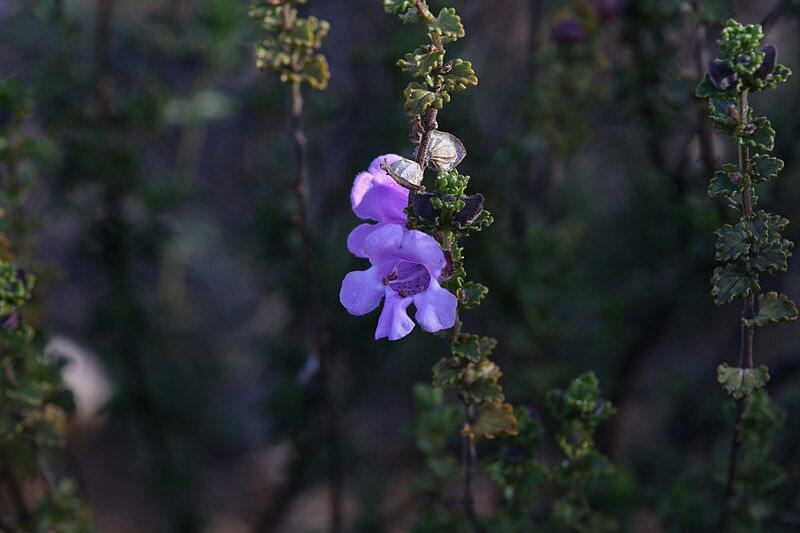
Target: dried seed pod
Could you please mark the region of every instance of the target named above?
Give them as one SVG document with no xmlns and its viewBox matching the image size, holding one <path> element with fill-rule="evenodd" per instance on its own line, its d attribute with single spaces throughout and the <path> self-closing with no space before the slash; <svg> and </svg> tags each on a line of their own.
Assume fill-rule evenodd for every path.
<svg viewBox="0 0 800 533">
<path fill-rule="evenodd" d="M 422 168 L 417 162 L 406 158 L 402 158 L 390 164 L 385 161 L 381 164 L 381 168 L 400 185 L 408 189 L 415 191 L 425 190 L 422 184 L 424 174 Z"/>
</svg>

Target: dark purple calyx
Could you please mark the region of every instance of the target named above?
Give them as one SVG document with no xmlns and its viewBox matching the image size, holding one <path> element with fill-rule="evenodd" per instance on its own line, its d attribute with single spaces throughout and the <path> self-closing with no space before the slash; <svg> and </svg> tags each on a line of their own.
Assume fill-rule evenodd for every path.
<svg viewBox="0 0 800 533">
<path fill-rule="evenodd" d="M 436 220 L 436 211 L 431 203 L 432 193 L 411 191 L 409 196 L 412 209 L 417 217 L 429 224 L 434 224 Z"/>
<path fill-rule="evenodd" d="M 738 73 L 737 73 L 727 65 L 727 61 L 716 59 L 708 62 L 708 70 L 709 78 L 714 85 L 719 89 L 724 91 L 729 89 L 738 79 Z"/>
<path fill-rule="evenodd" d="M 484 198 L 482 194 L 478 193 L 474 195 L 461 197 L 465 205 L 455 216 L 453 221 L 457 222 L 461 227 L 467 227 L 475 221 L 482 211 L 484 206 Z"/>
<path fill-rule="evenodd" d="M 761 48 L 761 50 L 765 55 L 764 59 L 761 65 L 754 74 L 754 76 L 762 80 L 764 80 L 774 72 L 777 62 L 777 50 L 775 46 L 771 45 L 766 45 Z"/>
<path fill-rule="evenodd" d="M 400 298 L 410 297 L 425 291 L 430 284 L 431 277 L 427 270 L 422 264 L 405 261 L 399 261 L 390 274 L 382 279 L 383 284 L 392 289 Z"/>
<path fill-rule="evenodd" d="M 581 22 L 574 18 L 568 18 L 554 26 L 551 32 L 551 38 L 557 43 L 563 45 L 572 45 L 584 42 L 588 39 L 588 33 L 585 27 Z"/>
</svg>

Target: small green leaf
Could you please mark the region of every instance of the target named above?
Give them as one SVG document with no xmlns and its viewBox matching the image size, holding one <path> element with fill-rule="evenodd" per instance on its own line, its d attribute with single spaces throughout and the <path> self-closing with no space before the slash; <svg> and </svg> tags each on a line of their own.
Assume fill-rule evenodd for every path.
<svg viewBox="0 0 800 533">
<path fill-rule="evenodd" d="M 454 358 L 461 357 L 473 362 L 477 362 L 482 358 L 480 338 L 476 335 L 468 334 L 463 334 L 459 336 L 458 342 L 452 346 L 452 354 Z"/>
<path fill-rule="evenodd" d="M 310 16 L 306 18 L 298 18 L 295 23 L 293 30 L 285 35 L 287 42 L 295 46 L 313 50 L 318 49 L 322 46 L 322 42 L 329 32 L 330 25 L 327 21 L 321 20 L 314 16 Z"/>
<path fill-rule="evenodd" d="M 741 226 L 750 236 L 760 243 L 766 242 L 768 237 L 768 216 L 763 210 L 758 213 L 754 219 L 743 219 L 737 226 Z"/>
<path fill-rule="evenodd" d="M 384 0 L 383 4 L 385 12 L 392 14 L 399 14 L 407 12 L 409 10 L 414 8 L 415 4 L 415 0 Z"/>
<path fill-rule="evenodd" d="M 448 43 L 453 42 L 465 36 L 465 30 L 460 17 L 456 13 L 455 8 L 443 8 L 440 12 L 435 22 L 429 25 L 429 30 L 432 32 L 436 31 L 440 33 L 442 38 L 443 43 Z"/>
<path fill-rule="evenodd" d="M 775 131 L 772 127 L 770 121 L 765 117 L 757 117 L 750 122 L 755 128 L 754 132 L 747 134 L 737 133 L 737 138 L 749 146 L 761 151 L 770 151 L 774 148 Z"/>
<path fill-rule="evenodd" d="M 798 315 L 798 310 L 794 303 L 785 295 L 773 291 L 765 294 L 759 295 L 759 309 L 757 314 L 751 319 L 743 319 L 744 323 L 749 327 L 763 327 L 770 323 L 788 322 L 796 319 Z"/>
<path fill-rule="evenodd" d="M 726 224 L 714 232 L 718 239 L 715 245 L 716 249 L 716 259 L 719 261 L 731 261 L 736 259 L 750 251 L 750 236 L 743 226 L 738 224 L 734 226 Z"/>
<path fill-rule="evenodd" d="M 446 388 L 455 384 L 460 378 L 464 369 L 458 362 L 450 358 L 442 358 L 433 368 L 433 375 L 432 384 L 436 387 Z"/>
<path fill-rule="evenodd" d="M 289 72 L 285 73 L 287 78 L 293 82 L 304 82 L 314 89 L 323 90 L 326 88 L 330 77 L 330 73 L 326 57 L 323 55 L 320 54 L 305 58 L 300 68 L 297 72 Z"/>
<path fill-rule="evenodd" d="M 489 292 L 489 288 L 477 282 L 466 282 L 459 293 L 459 299 L 461 303 L 461 307 L 466 310 L 472 309 L 480 305 Z"/>
<path fill-rule="evenodd" d="M 404 58 L 399 60 L 397 64 L 402 70 L 416 77 L 424 77 L 430 74 L 433 70 L 441 65 L 445 54 L 444 50 L 429 50 L 424 47 L 419 47 L 412 53 L 405 54 Z"/>
<path fill-rule="evenodd" d="M 695 93 L 696 97 L 703 99 L 718 97 L 725 95 L 725 92 L 718 89 L 711 81 L 707 73 L 696 88 Z"/>
<path fill-rule="evenodd" d="M 516 418 L 513 413 L 513 409 L 511 405 L 507 403 L 497 402 L 490 402 L 480 405 L 478 417 L 473 425 L 467 424 L 464 425 L 461 432 L 462 436 L 469 437 L 472 441 L 480 437 L 487 439 L 492 439 L 501 435 L 515 435 L 518 431 Z"/>
<path fill-rule="evenodd" d="M 708 196 L 712 198 L 722 196 L 729 199 L 738 189 L 739 185 L 734 183 L 731 178 L 734 172 L 736 172 L 736 167 L 731 164 L 725 164 L 722 170 L 716 171 L 713 178 L 711 180 L 708 189 Z"/>
<path fill-rule="evenodd" d="M 770 378 L 768 368 L 764 365 L 754 368 L 747 368 L 731 367 L 725 363 L 718 365 L 717 374 L 717 379 L 727 394 L 731 395 L 734 399 L 739 399 L 747 397 L 755 391 L 764 387 Z"/>
<path fill-rule="evenodd" d="M 791 250 L 794 244 L 786 239 L 780 239 L 765 245 L 758 246 L 750 262 L 753 269 L 758 272 L 765 272 L 769 274 L 774 274 L 778 272 L 785 272 L 788 268 L 788 259 L 791 255 Z"/>
<path fill-rule="evenodd" d="M 450 96 L 446 91 L 436 92 L 421 84 L 413 82 L 408 85 L 404 91 L 405 101 L 404 107 L 409 117 L 414 117 L 423 115 L 430 109 L 441 109 L 445 103 L 450 102 Z"/>
<path fill-rule="evenodd" d="M 466 89 L 469 86 L 474 86 L 478 84 L 478 79 L 470 61 L 466 61 L 457 59 L 448 65 L 447 73 L 443 75 L 442 84 L 445 91 L 457 91 Z"/>
<path fill-rule="evenodd" d="M 728 264 L 723 267 L 717 267 L 711 280 L 712 285 L 712 289 L 711 293 L 717 305 L 728 303 L 739 297 L 744 297 L 755 291 L 759 290 L 760 288 L 757 278 L 739 270 L 737 266 L 733 264 Z"/>
<path fill-rule="evenodd" d="M 758 183 L 767 182 L 777 177 L 778 173 L 784 168 L 784 162 L 780 159 L 763 154 L 757 154 L 750 159 L 750 172 L 753 183 Z"/>
</svg>

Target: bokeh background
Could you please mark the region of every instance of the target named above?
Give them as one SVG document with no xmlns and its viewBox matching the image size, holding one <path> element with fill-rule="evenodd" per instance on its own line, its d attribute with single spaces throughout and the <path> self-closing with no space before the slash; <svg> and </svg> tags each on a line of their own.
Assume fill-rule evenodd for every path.
<svg viewBox="0 0 800 533">
<path fill-rule="evenodd" d="M 288 136 L 286 87 L 254 67 L 255 30 L 240 0 L 1 0 L 0 5 L 0 78 L 18 75 L 31 88 L 37 110 L 25 131 L 49 141 L 50 150 L 26 209 L 42 221 L 36 237 L 37 258 L 47 267 L 44 296 L 50 355 L 69 359 L 65 377 L 78 406 L 60 471 L 76 477 L 102 531 L 322 531 L 329 516 L 325 403 L 315 362 L 305 352 L 299 239 L 293 226 L 292 159 Z M 497 337 L 508 399 L 516 405 L 542 406 L 545 391 L 593 369 L 619 413 L 600 435 L 600 447 L 619 467 L 598 501 L 628 531 L 686 531 L 719 492 L 715 466 L 725 450 L 728 426 L 714 368 L 738 357 L 738 307 L 714 307 L 707 283 L 714 265 L 713 231 L 730 213 L 705 195 L 710 169 L 734 157 L 733 147 L 710 130 L 692 94 L 724 18 L 766 23 L 767 41 L 778 46 L 781 62 L 798 71 L 798 2 L 789 0 L 751 2 L 652 0 L 610 1 L 456 0 L 468 37 L 456 46 L 456 55 L 473 61 L 481 84 L 456 96 L 438 120 L 442 129 L 458 134 L 470 152 L 459 170 L 472 176 L 471 190 L 483 192 L 497 223 L 465 243 L 469 275 L 492 289 L 483 307 L 465 316 L 470 329 Z M 430 367 L 448 350 L 444 340 L 417 332 L 400 342 L 372 341 L 377 317 L 351 318 L 338 303 L 339 282 L 347 271 L 363 266 L 345 250 L 345 236 L 357 223 L 348 206 L 352 178 L 381 153 L 411 153 L 401 99 L 406 79 L 393 63 L 423 40 L 421 31 L 384 14 L 380 0 L 312 0 L 304 10 L 332 23 L 324 48 L 333 74 L 327 91 L 307 91 L 307 122 L 311 153 L 312 224 L 318 240 L 316 280 L 323 299 L 326 345 L 333 356 L 332 391 L 341 424 L 346 529 L 357 531 L 403 531 L 413 523 L 418 503 L 409 486 L 424 466 L 406 427 L 414 415 L 412 383 L 430 380 Z M 757 361 L 771 368 L 770 393 L 791 417 L 777 439 L 775 455 L 790 477 L 775 496 L 781 528 L 800 528 L 800 324 L 789 324 L 757 332 Z M 778 133 L 775 154 L 787 162 L 781 179 L 761 195 L 762 206 L 791 220 L 788 237 L 797 240 L 800 223 L 800 91 L 794 78 L 774 92 L 751 98 L 756 110 L 770 117 Z M 792 261 L 790 271 L 764 286 L 797 297 L 800 290 L 800 262 Z M 499 494 L 488 478 L 480 477 L 478 511 L 490 514 Z M 587 9 L 595 9 L 596 25 L 575 30 Z"/>
</svg>

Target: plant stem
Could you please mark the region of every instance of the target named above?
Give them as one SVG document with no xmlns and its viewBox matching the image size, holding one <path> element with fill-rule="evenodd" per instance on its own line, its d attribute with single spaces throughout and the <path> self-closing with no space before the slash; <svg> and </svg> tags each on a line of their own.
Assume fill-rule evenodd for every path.
<svg viewBox="0 0 800 533">
<path fill-rule="evenodd" d="M 462 463 L 464 471 L 463 499 L 464 513 L 472 531 L 477 532 L 484 531 L 475 513 L 474 504 L 473 483 L 477 461 L 477 453 L 475 441 L 469 436 L 464 436 L 462 440 Z M 465 424 L 474 425 L 476 419 L 474 403 L 465 401 Z"/>
<path fill-rule="evenodd" d="M 746 398 L 736 400 L 736 415 L 732 431 L 725 498 L 725 503 L 719 529 L 724 530 L 728 523 L 733 512 L 733 500 L 735 493 L 735 482 L 742 440 L 742 427 L 744 411 L 746 407 Z M 754 327 L 747 325 L 745 321 L 752 318 L 755 314 L 755 294 L 752 293 L 743 298 L 743 308 L 741 314 L 739 367 L 754 368 L 754 351 L 753 347 L 754 333 Z M 739 140 L 738 150 L 739 171 L 742 177 L 742 218 L 751 219 L 755 217 L 752 203 L 751 188 L 749 148 Z M 746 127 L 748 120 L 748 94 L 746 90 L 739 94 L 738 111 L 739 120 L 742 128 Z"/>
<path fill-rule="evenodd" d="M 317 285 L 314 278 L 317 270 L 314 257 L 314 245 L 309 216 L 309 164 L 308 143 L 304 127 L 304 101 L 300 84 L 296 82 L 291 85 L 290 116 L 290 125 L 296 164 L 296 174 L 293 186 L 297 201 L 295 223 L 301 237 L 301 259 L 305 277 L 305 300 L 308 311 L 310 334 L 309 356 L 319 360 L 319 368 L 325 414 L 326 437 L 328 449 L 328 474 L 330 493 L 330 531 L 337 533 L 342 530 L 342 514 L 343 474 L 341 462 L 339 417 L 332 394 L 331 387 L 332 362 L 324 346 L 322 330 L 319 296 L 316 289 Z"/>
<path fill-rule="evenodd" d="M 30 517 L 30 512 L 23 496 L 21 486 L 11 469 L 9 459 L 5 451 L 0 451 L 0 475 L 6 487 L 9 497 L 17 515 L 18 521 L 22 524 L 26 523 Z"/>
</svg>

